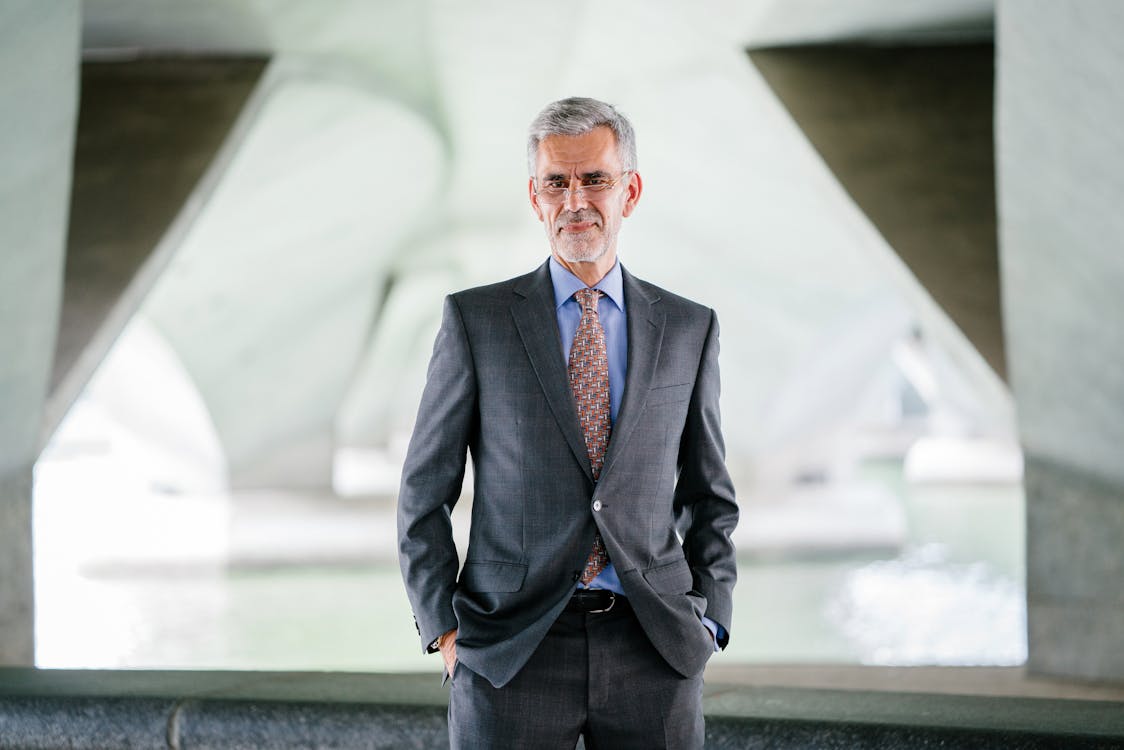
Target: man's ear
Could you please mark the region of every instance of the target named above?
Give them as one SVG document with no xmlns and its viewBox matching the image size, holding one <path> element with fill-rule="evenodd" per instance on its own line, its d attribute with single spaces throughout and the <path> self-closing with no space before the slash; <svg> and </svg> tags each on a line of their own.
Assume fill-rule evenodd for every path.
<svg viewBox="0 0 1124 750">
<path fill-rule="evenodd" d="M 533 178 L 529 178 L 528 183 L 528 193 L 531 205 L 537 217 L 540 221 L 544 221 L 544 215 L 534 190 L 534 182 Z"/>
<path fill-rule="evenodd" d="M 629 174 L 630 180 L 627 189 L 626 199 L 622 211 L 623 217 L 628 217 L 634 210 L 640 198 L 643 189 L 641 175 L 637 172 L 633 172 Z"/>
</svg>

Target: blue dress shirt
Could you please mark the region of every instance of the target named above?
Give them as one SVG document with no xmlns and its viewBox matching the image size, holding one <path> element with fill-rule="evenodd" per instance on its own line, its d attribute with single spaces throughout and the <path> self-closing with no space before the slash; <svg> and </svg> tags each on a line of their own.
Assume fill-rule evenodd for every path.
<svg viewBox="0 0 1124 750">
<path fill-rule="evenodd" d="M 608 359 L 611 423 L 615 425 L 626 380 L 627 356 L 627 324 L 622 272 L 619 259 L 607 274 L 591 288 L 604 292 L 598 303 L 598 315 L 604 332 Z M 568 365 L 570 350 L 582 315 L 581 306 L 573 296 L 577 291 L 586 288 L 586 284 L 563 266 L 552 256 L 548 262 L 553 288 L 563 359 Z M 621 595 L 625 594 L 612 561 L 589 583 L 588 588 L 606 589 Z M 709 618 L 704 617 L 703 621 L 717 640 L 720 627 Z"/>
</svg>

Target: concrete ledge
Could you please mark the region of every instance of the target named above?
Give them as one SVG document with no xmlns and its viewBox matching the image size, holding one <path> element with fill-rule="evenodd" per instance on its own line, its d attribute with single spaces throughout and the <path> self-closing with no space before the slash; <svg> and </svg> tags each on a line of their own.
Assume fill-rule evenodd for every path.
<svg viewBox="0 0 1124 750">
<path fill-rule="evenodd" d="M 447 748 L 445 717 L 447 693 L 436 675 L 400 675 L 317 673 L 98 671 L 0 669 L 0 748 L 394 748 Z M 1054 748 L 1124 748 L 1124 706 L 1121 702 L 933 694 L 709 684 L 706 693 L 707 749 L 780 748 L 1009 748 L 1019 750 Z"/>
<path fill-rule="evenodd" d="M 707 748 L 730 750 L 738 748 L 994 748 L 1124 748 L 1124 704 L 1112 702 L 817 689 L 781 687 L 729 687 L 716 684 L 709 688 L 705 703 L 707 722 Z"/>
</svg>

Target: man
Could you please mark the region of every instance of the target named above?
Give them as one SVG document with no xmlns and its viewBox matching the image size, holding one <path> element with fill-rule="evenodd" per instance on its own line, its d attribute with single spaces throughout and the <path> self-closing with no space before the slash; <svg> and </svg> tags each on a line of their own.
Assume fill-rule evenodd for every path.
<svg viewBox="0 0 1124 750">
<path fill-rule="evenodd" d="M 548 105 L 531 124 L 528 148 L 530 204 L 546 230 L 552 257 L 529 275 L 448 296 L 403 474 L 398 510 L 399 558 L 418 629 L 427 651 L 441 651 L 451 684 L 449 719 L 452 748 L 574 748 L 580 733 L 588 748 L 702 748 L 701 674 L 709 656 L 728 640 L 736 566 L 730 536 L 739 516 L 725 462 L 719 415 L 718 325 L 713 311 L 634 278 L 617 261 L 617 233 L 642 196 L 632 127 L 612 106 L 592 99 L 570 98 Z M 471 454 L 475 475 L 469 546 L 460 572 L 449 519 L 465 472 L 466 451 Z"/>
</svg>

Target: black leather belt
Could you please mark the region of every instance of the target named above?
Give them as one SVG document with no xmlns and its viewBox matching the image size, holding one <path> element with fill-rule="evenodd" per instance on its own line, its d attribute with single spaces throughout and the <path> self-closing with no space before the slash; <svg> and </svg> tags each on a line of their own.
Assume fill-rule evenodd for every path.
<svg viewBox="0 0 1124 750">
<path fill-rule="evenodd" d="M 564 609 L 568 612 L 581 612 L 589 614 L 603 613 L 611 610 L 616 606 L 627 606 L 627 598 L 605 589 L 589 589 L 577 588 Z"/>
</svg>

